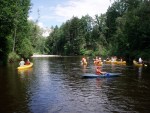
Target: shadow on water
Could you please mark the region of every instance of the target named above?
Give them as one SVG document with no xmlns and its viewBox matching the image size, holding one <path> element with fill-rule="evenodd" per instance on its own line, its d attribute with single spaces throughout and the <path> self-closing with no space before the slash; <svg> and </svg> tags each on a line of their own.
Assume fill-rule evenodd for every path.
<svg viewBox="0 0 150 113">
<path fill-rule="evenodd" d="M 102 113 L 119 112 L 136 113 L 143 112 L 145 113 L 150 111 L 149 104 L 150 106 L 150 82 L 149 67 L 135 67 L 131 65 L 115 65 L 105 64 L 101 67 L 103 71 L 112 72 L 116 73 L 117 72 L 121 73 L 125 76 L 110 78 L 103 78 L 85 79 L 81 76 L 84 74 L 95 74 L 95 67 L 92 59 L 88 59 L 88 65 L 81 65 L 81 57 L 51 57 L 47 58 L 33 58 L 34 67 L 29 69 L 20 71 L 16 70 L 17 64 L 11 64 L 6 67 L 0 67 L 0 106 L 1 104 L 0 112 L 7 113 L 17 112 L 34 113 L 97 113 Z"/>
</svg>

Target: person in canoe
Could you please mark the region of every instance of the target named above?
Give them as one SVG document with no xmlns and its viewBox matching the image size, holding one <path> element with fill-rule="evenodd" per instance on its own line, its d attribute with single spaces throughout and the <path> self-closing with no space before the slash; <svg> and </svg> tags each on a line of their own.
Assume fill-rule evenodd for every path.
<svg viewBox="0 0 150 113">
<path fill-rule="evenodd" d="M 96 61 L 98 60 L 98 59 L 97 55 L 95 59 L 92 60 Z"/>
<path fill-rule="evenodd" d="M 26 60 L 25 65 L 30 65 L 30 62 L 28 58 L 27 61 Z"/>
<path fill-rule="evenodd" d="M 143 63 L 143 60 L 141 58 L 140 56 L 139 61 L 138 63 L 141 64 Z"/>
<path fill-rule="evenodd" d="M 22 58 L 20 62 L 19 61 L 19 66 L 24 66 L 25 64 L 25 62 L 23 58 Z"/>
<path fill-rule="evenodd" d="M 110 61 L 110 59 L 111 58 L 107 57 L 106 61 Z"/>
<path fill-rule="evenodd" d="M 102 65 L 102 61 L 101 57 L 98 58 L 97 56 L 96 59 L 92 59 L 94 60 L 94 64 L 97 66 L 98 66 Z"/>
<path fill-rule="evenodd" d="M 104 74 L 108 72 L 103 72 L 101 71 L 101 67 L 99 66 L 97 66 L 96 70 L 96 74 Z"/>
</svg>

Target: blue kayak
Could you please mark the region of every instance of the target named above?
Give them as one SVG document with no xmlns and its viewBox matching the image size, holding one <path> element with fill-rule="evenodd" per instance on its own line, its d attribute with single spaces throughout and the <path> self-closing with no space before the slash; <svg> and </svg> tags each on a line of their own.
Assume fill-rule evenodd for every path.
<svg viewBox="0 0 150 113">
<path fill-rule="evenodd" d="M 89 78 L 103 78 L 116 77 L 122 76 L 122 73 L 113 73 L 99 74 L 100 75 L 87 73 L 81 76 L 84 76 L 82 77 Z"/>
</svg>

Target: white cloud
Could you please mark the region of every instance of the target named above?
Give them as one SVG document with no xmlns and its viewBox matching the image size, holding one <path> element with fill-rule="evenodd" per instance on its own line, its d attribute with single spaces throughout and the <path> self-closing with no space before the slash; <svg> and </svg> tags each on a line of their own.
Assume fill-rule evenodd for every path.
<svg viewBox="0 0 150 113">
<path fill-rule="evenodd" d="M 41 19 L 55 19 L 55 16 L 49 15 L 44 15 L 39 18 Z"/>
<path fill-rule="evenodd" d="M 80 18 L 81 17 L 86 15 L 87 14 L 93 17 L 97 14 L 105 13 L 106 12 L 108 7 L 110 4 L 110 0 L 69 0 L 68 2 L 64 4 L 60 4 L 56 6 L 55 11 L 56 15 L 61 17 L 65 19 L 65 20 L 69 19 L 74 16 L 76 16 Z"/>
<path fill-rule="evenodd" d="M 39 11 L 39 15 L 40 13 L 39 18 L 40 16 L 39 21 L 40 23 L 38 24 L 42 27 L 44 27 L 44 25 L 48 27 L 48 26 L 50 27 L 51 25 L 56 26 L 54 25 L 59 25 L 67 20 L 71 19 L 74 16 L 80 17 L 79 18 L 88 14 L 88 15 L 93 17 L 97 14 L 99 15 L 106 12 L 108 8 L 111 3 L 110 0 L 63 0 L 66 2 L 57 2 L 60 3 L 56 5 L 52 5 L 53 3 L 51 1 L 47 2 L 47 4 L 42 3 L 38 6 L 37 4 L 36 9 L 34 9 L 32 13 L 32 17 L 28 17 L 33 20 L 34 19 L 38 18 L 37 8 L 40 12 Z M 36 21 L 35 19 L 34 21 Z"/>
<path fill-rule="evenodd" d="M 50 32 L 51 31 L 46 31 L 44 32 L 43 32 L 42 36 L 45 37 L 49 36 Z"/>
<path fill-rule="evenodd" d="M 38 22 L 38 26 L 42 27 L 40 28 L 45 28 L 44 24 L 42 22 Z"/>
<path fill-rule="evenodd" d="M 45 37 L 49 36 L 49 35 L 51 31 L 51 29 L 47 27 L 45 27 L 43 23 L 39 22 L 38 23 L 38 27 L 39 25 L 42 30 L 42 36 Z"/>
</svg>

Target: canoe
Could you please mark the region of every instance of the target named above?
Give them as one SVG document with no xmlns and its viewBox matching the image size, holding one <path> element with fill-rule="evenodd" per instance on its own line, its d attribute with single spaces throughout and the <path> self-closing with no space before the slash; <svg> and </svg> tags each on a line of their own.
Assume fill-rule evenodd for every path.
<svg viewBox="0 0 150 113">
<path fill-rule="evenodd" d="M 105 61 L 105 63 L 110 64 L 117 64 L 117 61 Z"/>
<path fill-rule="evenodd" d="M 133 64 L 136 66 L 140 66 L 139 67 L 143 66 L 143 64 L 139 64 L 137 61 L 133 60 Z"/>
<path fill-rule="evenodd" d="M 116 64 L 118 64 L 122 65 L 126 64 L 126 61 L 117 61 Z"/>
<path fill-rule="evenodd" d="M 106 64 L 119 64 L 121 65 L 124 64 L 122 65 L 126 64 L 126 61 L 105 61 Z"/>
<path fill-rule="evenodd" d="M 98 62 L 94 61 L 94 65 L 97 66 L 102 66 L 103 62 Z"/>
<path fill-rule="evenodd" d="M 122 76 L 122 73 L 107 73 L 105 74 L 99 74 L 101 75 L 95 74 L 87 74 L 81 75 L 85 78 L 104 78 L 117 77 Z"/>
<path fill-rule="evenodd" d="M 30 65 L 19 66 L 17 69 L 20 70 L 31 68 L 33 65 L 33 63 L 30 63 Z"/>
</svg>

